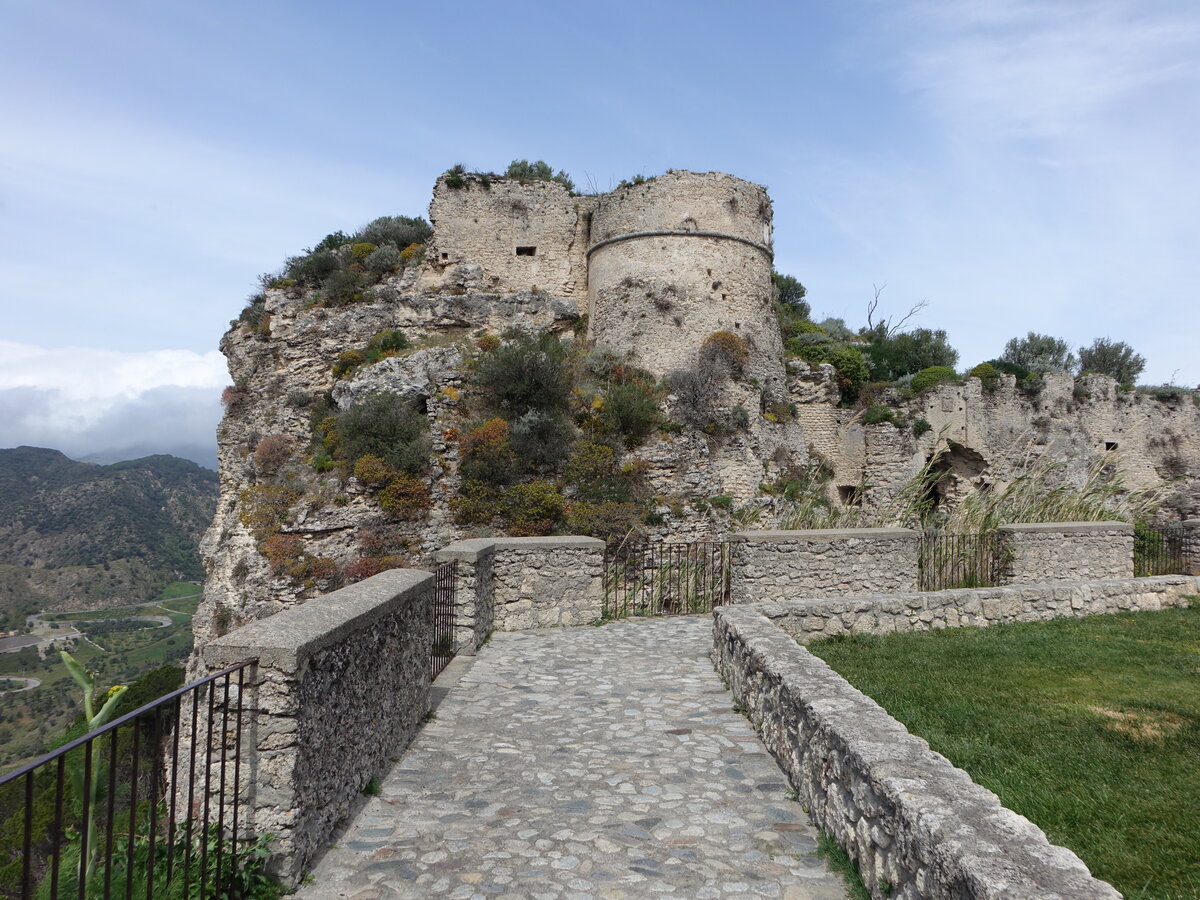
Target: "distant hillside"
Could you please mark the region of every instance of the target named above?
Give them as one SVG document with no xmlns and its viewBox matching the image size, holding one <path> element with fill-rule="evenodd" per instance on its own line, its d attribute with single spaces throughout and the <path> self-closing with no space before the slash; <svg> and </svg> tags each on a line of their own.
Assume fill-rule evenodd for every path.
<svg viewBox="0 0 1200 900">
<path fill-rule="evenodd" d="M 75 462 L 56 450 L 22 447 L 0 451 L 0 610 L 47 601 L 55 607 L 86 601 L 93 604 L 111 599 L 132 602 L 154 596 L 164 583 L 174 580 L 200 580 L 204 575 L 196 544 L 213 516 L 218 490 L 218 475 L 187 460 L 161 455 L 107 465 Z"/>
</svg>

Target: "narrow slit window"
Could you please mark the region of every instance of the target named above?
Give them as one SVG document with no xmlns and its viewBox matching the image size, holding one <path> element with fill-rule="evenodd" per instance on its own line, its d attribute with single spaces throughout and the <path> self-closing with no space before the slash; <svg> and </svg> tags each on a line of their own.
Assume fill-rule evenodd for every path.
<svg viewBox="0 0 1200 900">
<path fill-rule="evenodd" d="M 536 255 L 536 246 L 517 246 L 515 252 L 517 256 L 527 256 L 531 257 Z"/>
<path fill-rule="evenodd" d="M 1114 441 L 1105 441 L 1104 443 L 1105 451 L 1108 452 L 1114 451 L 1118 449 L 1118 442 Z"/>
</svg>

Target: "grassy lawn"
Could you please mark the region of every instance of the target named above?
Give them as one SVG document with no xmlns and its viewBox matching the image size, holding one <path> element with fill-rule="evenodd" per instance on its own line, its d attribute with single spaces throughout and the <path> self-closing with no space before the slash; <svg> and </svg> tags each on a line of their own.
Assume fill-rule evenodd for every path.
<svg viewBox="0 0 1200 900">
<path fill-rule="evenodd" d="M 1178 900 L 1200 898 L 1200 605 L 1191 608 L 922 633 L 838 638 L 810 644 L 811 650 L 981 784 L 995 792 L 1004 805 L 1036 822 L 1053 842 L 1072 848 L 1097 876 L 1115 885 L 1130 900 Z"/>
</svg>

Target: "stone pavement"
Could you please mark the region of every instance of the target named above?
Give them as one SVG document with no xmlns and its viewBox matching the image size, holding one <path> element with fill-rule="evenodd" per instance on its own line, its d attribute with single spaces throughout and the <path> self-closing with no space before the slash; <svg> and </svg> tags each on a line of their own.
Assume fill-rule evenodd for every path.
<svg viewBox="0 0 1200 900">
<path fill-rule="evenodd" d="M 815 853 L 816 834 L 800 806 L 787 798 L 787 783 L 743 716 L 736 713 L 709 660 L 711 619 L 693 617 L 495 634 L 383 782 L 381 795 L 369 799 L 338 843 L 321 859 L 297 897 L 366 899 L 410 897 L 485 898 L 784 898 L 790 900 L 845 900 L 845 886 Z"/>
</svg>

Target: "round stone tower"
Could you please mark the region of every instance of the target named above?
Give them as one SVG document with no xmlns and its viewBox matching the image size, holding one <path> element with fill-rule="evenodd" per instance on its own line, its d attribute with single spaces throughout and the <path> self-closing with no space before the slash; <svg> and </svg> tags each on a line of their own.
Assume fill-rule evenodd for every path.
<svg viewBox="0 0 1200 900">
<path fill-rule="evenodd" d="M 598 198 L 591 218 L 588 255 L 589 337 L 599 345 L 630 355 L 637 364 L 659 375 L 695 366 L 702 343 L 712 333 L 726 330 L 744 339 L 750 351 L 745 373 L 765 386 L 781 381 L 783 374 L 781 340 L 772 307 L 772 209 L 765 188 L 726 174 L 672 170 L 652 180 L 623 187 Z"/>
</svg>

